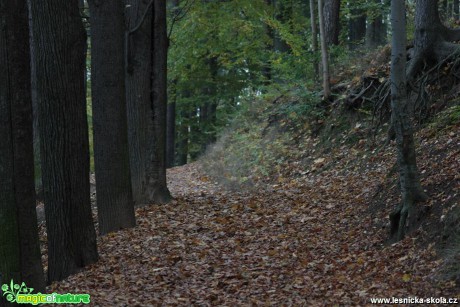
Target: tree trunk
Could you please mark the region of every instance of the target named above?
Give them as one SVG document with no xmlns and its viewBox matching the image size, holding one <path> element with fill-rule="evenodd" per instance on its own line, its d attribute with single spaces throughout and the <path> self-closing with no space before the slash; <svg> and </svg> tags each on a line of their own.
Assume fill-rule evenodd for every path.
<svg viewBox="0 0 460 307">
<path fill-rule="evenodd" d="M 459 19 L 460 11 L 459 4 L 459 0 L 454 0 L 453 3 L 453 17 L 456 21 L 457 20 Z"/>
<path fill-rule="evenodd" d="M 265 51 L 266 56 L 262 69 L 262 74 L 264 78 L 264 85 L 268 86 L 271 82 L 272 78 L 272 65 L 270 61 L 270 53 L 273 49 L 274 33 L 272 27 L 264 23 L 265 31 L 265 32 L 267 36 L 266 52 Z M 271 6 L 273 1 L 269 0 L 265 0 L 265 2 L 267 6 Z"/>
<path fill-rule="evenodd" d="M 86 35 L 79 12 L 78 1 L 74 0 L 65 1 L 49 0 L 45 2 L 29 1 L 32 17 L 34 61 L 36 68 L 41 156 L 46 219 L 48 238 L 48 282 L 64 279 L 87 265 L 97 261 L 96 235 L 93 223 L 90 200 L 88 131 L 84 82 L 85 66 L 85 49 Z"/>
<path fill-rule="evenodd" d="M 320 33 L 321 49 L 322 56 L 323 72 L 323 92 L 324 90 L 323 96 L 325 100 L 328 100 L 331 94 L 330 85 L 329 63 L 328 56 L 328 44 L 326 40 L 326 37 L 323 10 L 323 0 L 318 0 L 318 13 Z"/>
<path fill-rule="evenodd" d="M 351 17 L 349 20 L 349 45 L 351 49 L 356 49 L 357 45 L 362 43 L 365 37 L 366 31 L 366 15 L 362 9 L 351 9 Z"/>
<path fill-rule="evenodd" d="M 291 20 L 292 16 L 292 6 L 288 4 L 286 0 L 272 0 L 273 5 L 275 13 L 275 19 L 285 24 Z M 280 35 L 276 30 L 274 34 L 273 43 L 274 51 L 282 53 L 287 52 L 291 49 L 286 42 Z"/>
<path fill-rule="evenodd" d="M 167 167 L 173 167 L 175 162 L 174 160 L 175 154 L 175 147 L 176 139 L 175 141 L 176 131 L 176 102 L 177 96 L 176 87 L 177 79 L 173 82 L 174 84 L 174 88 L 172 91 L 172 99 L 168 102 L 167 111 L 167 136 L 166 149 L 167 163 Z"/>
<path fill-rule="evenodd" d="M 124 4 L 122 0 L 89 0 L 91 19 L 91 37 L 92 55 L 91 76 L 94 140 L 94 153 L 96 177 L 96 190 L 99 226 L 99 231 L 102 235 L 110 232 L 135 226 L 134 206 L 131 187 L 127 129 L 127 118 L 126 111 L 124 39 L 125 28 L 124 13 Z"/>
<path fill-rule="evenodd" d="M 27 4 L 25 0 L 0 0 L 0 149 L 0 284 L 7 283 L 12 279 L 19 285 L 23 282 L 39 291 L 44 291 L 45 283 L 40 253 L 35 199 L 32 112 L 28 15 Z M 0 306 L 6 306 L 5 298 L 0 296 Z"/>
<path fill-rule="evenodd" d="M 315 0 L 310 0 L 310 19 L 311 23 L 312 41 L 313 62 L 313 66 L 315 73 L 315 77 L 317 81 L 319 78 L 319 73 L 318 52 L 318 34 L 316 16 Z"/>
<path fill-rule="evenodd" d="M 327 45 L 339 45 L 340 23 L 340 8 L 341 0 L 323 0 L 324 6 L 324 18 L 325 38 Z"/>
<path fill-rule="evenodd" d="M 450 42 L 460 40 L 460 29 L 450 29 L 443 25 L 440 20 L 437 0 L 418 0 L 415 13 L 415 34 L 413 56 L 409 65 L 407 72 L 408 81 L 412 81 L 420 70 L 423 62 L 437 62 L 441 61 L 458 50 L 458 45 Z"/>
<path fill-rule="evenodd" d="M 387 31 L 386 27 L 382 13 L 380 13 L 372 20 L 368 20 L 366 31 L 366 46 L 369 50 L 377 47 L 386 43 L 386 31 Z M 381 0 L 373 0 L 377 3 L 381 3 Z"/>
<path fill-rule="evenodd" d="M 147 172 L 147 182 L 148 188 L 147 193 L 149 201 L 157 203 L 168 203 L 172 198 L 167 187 L 166 176 L 166 127 L 167 105 L 167 52 L 168 46 L 166 16 L 166 4 L 164 0 L 153 0 L 153 21 L 152 26 L 153 40 L 151 41 L 152 55 L 152 95 L 149 113 L 150 120 L 149 125 L 152 125 L 154 138 L 149 143 L 147 153 L 148 157 Z"/>
<path fill-rule="evenodd" d="M 129 29 L 125 38 L 126 50 L 126 89 L 128 124 L 128 135 L 130 159 L 131 178 L 134 202 L 139 205 L 148 203 L 146 190 L 147 190 L 146 174 L 147 164 L 147 140 L 153 138 L 147 129 L 147 124 L 149 120 L 147 113 L 151 103 L 151 74 L 152 60 L 151 51 L 152 29 L 152 12 L 151 7 L 143 4 L 145 2 L 138 0 L 127 0 L 126 18 Z"/>
<path fill-rule="evenodd" d="M 127 47 L 127 82 L 128 118 L 130 145 L 130 157 L 132 169 L 132 180 L 135 200 L 137 204 L 158 203 L 166 203 L 172 198 L 166 185 L 166 114 L 167 110 L 166 77 L 167 47 L 168 43 L 166 29 L 166 5 L 165 1 L 154 0 L 146 6 L 141 6 L 140 0 L 132 0 L 127 14 L 129 27 L 126 41 Z"/>
<path fill-rule="evenodd" d="M 392 28 L 393 33 L 392 38 L 391 73 L 391 93 L 392 123 L 396 133 L 397 157 L 399 167 L 400 181 L 402 196 L 401 204 L 397 210 L 391 214 L 391 218 L 392 226 L 391 233 L 394 239 L 400 240 L 404 237 L 407 227 L 413 227 L 417 217 L 417 210 L 414 205 L 419 201 L 425 200 L 426 196 L 421 187 L 416 162 L 416 158 L 414 141 L 407 101 L 406 78 L 405 70 L 406 64 L 406 37 L 405 14 L 405 5 L 404 1 L 396 0 L 392 0 L 391 8 Z"/>
</svg>

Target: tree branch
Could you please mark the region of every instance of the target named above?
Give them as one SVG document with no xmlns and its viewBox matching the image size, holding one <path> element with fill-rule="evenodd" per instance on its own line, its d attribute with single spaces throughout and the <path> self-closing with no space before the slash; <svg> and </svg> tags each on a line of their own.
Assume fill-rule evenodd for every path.
<svg viewBox="0 0 460 307">
<path fill-rule="evenodd" d="M 128 34 L 131 34 L 137 31 L 142 25 L 152 5 L 154 1 L 155 0 L 151 0 L 147 6 L 144 13 L 143 14 L 137 25 L 131 29 L 128 29 Z"/>
</svg>

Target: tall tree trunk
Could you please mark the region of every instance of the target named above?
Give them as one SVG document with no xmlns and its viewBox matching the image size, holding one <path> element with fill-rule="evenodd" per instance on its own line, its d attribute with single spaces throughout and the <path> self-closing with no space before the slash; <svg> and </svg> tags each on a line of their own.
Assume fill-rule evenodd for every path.
<svg viewBox="0 0 460 307">
<path fill-rule="evenodd" d="M 366 31 L 366 47 L 370 49 L 375 48 L 386 43 L 386 33 L 387 29 L 384 21 L 384 17 L 382 13 L 380 13 L 372 20 L 368 20 Z M 373 0 L 378 4 L 385 5 L 381 4 L 381 0 Z"/>
<path fill-rule="evenodd" d="M 415 34 L 413 55 L 407 71 L 408 80 L 411 81 L 419 71 L 423 62 L 430 61 L 441 61 L 458 50 L 459 46 L 451 42 L 460 40 L 460 29 L 450 29 L 443 25 L 440 20 L 437 0 L 418 0 L 415 13 Z"/>
<path fill-rule="evenodd" d="M 86 110 L 86 101 L 84 84 L 85 64 L 85 49 L 86 35 L 81 19 L 77 0 L 62 1 L 58 0 L 49 0 L 45 2 L 29 0 L 32 18 L 34 61 L 36 68 L 41 156 L 46 219 L 48 238 L 48 281 L 62 280 L 87 265 L 97 261 L 96 235 L 93 223 L 90 200 L 88 128 Z"/>
<path fill-rule="evenodd" d="M 7 283 L 12 279 L 19 285 L 23 282 L 39 291 L 44 291 L 45 283 L 39 246 L 38 230 L 35 199 L 32 112 L 28 13 L 26 0 L 0 0 L 0 151 L 0 279 L 0 284 Z M 5 298 L 0 296 L 0 306 L 6 306 Z"/>
<path fill-rule="evenodd" d="M 453 16 L 455 20 L 458 20 L 460 14 L 458 13 L 460 13 L 459 0 L 454 0 L 453 5 L 452 3 L 453 7 Z"/>
<path fill-rule="evenodd" d="M 328 44 L 326 38 L 323 10 L 323 0 L 318 0 L 318 15 L 320 32 L 321 50 L 322 55 L 323 85 L 323 96 L 325 100 L 328 100 L 331 94 L 330 85 L 329 63 L 328 56 Z"/>
<path fill-rule="evenodd" d="M 397 157 L 399 167 L 400 181 L 402 196 L 401 204 L 396 211 L 392 213 L 391 217 L 392 227 L 391 231 L 393 236 L 396 240 L 400 240 L 405 236 L 407 226 L 413 226 L 418 214 L 414 205 L 419 201 L 424 200 L 426 196 L 421 187 L 419 177 L 416 161 L 416 157 L 414 141 L 407 101 L 406 78 L 405 68 L 406 66 L 406 36 L 405 13 L 405 5 L 404 1 L 396 0 L 392 0 L 391 8 L 392 30 L 391 81 L 391 93 L 392 123 L 396 133 Z"/>
<path fill-rule="evenodd" d="M 188 139 L 189 135 L 188 126 L 185 122 L 185 117 L 183 117 L 187 115 L 187 112 L 184 112 L 181 117 L 181 122 L 179 128 L 179 132 L 177 156 L 177 165 L 182 165 L 187 164 L 188 150 Z"/>
<path fill-rule="evenodd" d="M 319 64 L 317 55 L 318 51 L 318 34 L 316 16 L 315 0 L 310 0 L 310 19 L 311 23 L 312 41 L 313 63 L 314 70 L 315 72 L 315 77 L 317 81 L 319 78 Z"/>
<path fill-rule="evenodd" d="M 339 45 L 340 23 L 340 8 L 341 0 L 324 0 L 324 19 L 325 37 L 327 45 Z"/>
<path fill-rule="evenodd" d="M 149 120 L 147 114 L 151 101 L 151 74 L 152 60 L 151 51 L 152 29 L 152 9 L 144 1 L 136 0 L 126 0 L 127 5 L 126 14 L 127 24 L 129 28 L 125 39 L 126 49 L 126 89 L 128 124 L 128 135 L 130 158 L 131 177 L 133 196 L 136 205 L 144 204 L 148 203 L 146 191 L 147 189 L 146 174 L 147 164 L 147 140 L 153 138 L 147 129 Z"/>
<path fill-rule="evenodd" d="M 285 0 L 271 0 L 274 8 L 275 14 L 274 18 L 284 24 L 289 23 L 292 17 L 292 2 Z M 273 46 L 275 51 L 283 53 L 284 52 L 289 52 L 290 48 L 286 41 L 281 37 L 279 32 L 275 31 L 273 41 Z"/>
<path fill-rule="evenodd" d="M 266 46 L 266 50 L 265 54 L 267 55 L 262 69 L 262 74 L 264 78 L 264 85 L 268 86 L 271 82 L 272 78 L 272 65 L 270 61 L 270 52 L 273 50 L 274 32 L 271 26 L 264 24 L 265 30 L 265 32 L 268 38 Z M 273 5 L 271 0 L 265 0 L 265 3 L 269 6 Z"/>
<path fill-rule="evenodd" d="M 165 1 L 154 0 L 146 5 L 141 5 L 141 0 L 128 0 L 129 9 L 127 15 L 129 27 L 126 40 L 127 48 L 127 85 L 128 119 L 130 146 L 130 157 L 132 173 L 132 180 L 134 195 L 137 204 L 145 204 L 153 202 L 160 203 L 166 203 L 172 198 L 166 185 L 166 113 L 167 105 L 166 84 L 167 42 L 166 26 L 166 6 Z"/>
<path fill-rule="evenodd" d="M 173 167 L 175 163 L 175 155 L 176 133 L 176 111 L 177 89 L 177 79 L 172 81 L 173 87 L 171 91 L 172 95 L 172 99 L 168 99 L 167 114 L 167 129 L 166 152 L 166 163 L 167 167 Z M 178 18 L 179 0 L 171 0 L 171 14 L 173 19 Z"/>
<path fill-rule="evenodd" d="M 362 43 L 366 33 L 366 17 L 365 12 L 361 9 L 351 9 L 351 17 L 349 20 L 349 45 L 351 49 L 355 49 L 358 44 Z"/>
<path fill-rule="evenodd" d="M 166 174 L 166 127 L 167 105 L 167 53 L 168 45 L 166 15 L 166 2 L 163 0 L 153 0 L 153 16 L 152 31 L 153 35 L 152 46 L 152 101 L 150 105 L 149 115 L 153 126 L 154 136 L 153 142 L 149 142 L 148 155 L 149 161 L 147 168 L 148 200 L 158 203 L 168 203 L 171 199 L 171 195 L 167 187 Z"/>
<path fill-rule="evenodd" d="M 125 83 L 124 32 L 125 34 L 124 5 L 123 0 L 90 0 L 92 61 L 91 70 L 93 120 L 94 138 L 94 153 L 96 176 L 96 190 L 99 225 L 99 232 L 103 234 L 135 226 L 134 206 L 131 185 L 128 144 Z"/>
<path fill-rule="evenodd" d="M 176 104 L 177 94 L 176 90 L 175 85 L 177 81 L 174 82 L 174 88 L 172 92 L 172 97 L 168 103 L 167 110 L 167 138 L 166 147 L 167 167 L 174 167 L 175 147 L 176 139 L 175 141 L 176 131 Z"/>
<path fill-rule="evenodd" d="M 31 80 L 31 89 L 32 105 L 33 113 L 32 117 L 33 121 L 33 135 L 34 155 L 35 177 L 35 185 L 37 200 L 42 201 L 43 199 L 43 188 L 41 176 L 40 153 L 40 141 L 39 137 L 38 114 L 37 96 L 36 83 L 36 77 L 34 59 L 33 57 L 30 58 Z M 29 26 L 29 37 L 30 53 L 34 54 L 35 52 L 33 48 L 33 34 Z M 31 14 L 28 15 L 29 20 L 29 24 L 31 24 Z"/>
</svg>

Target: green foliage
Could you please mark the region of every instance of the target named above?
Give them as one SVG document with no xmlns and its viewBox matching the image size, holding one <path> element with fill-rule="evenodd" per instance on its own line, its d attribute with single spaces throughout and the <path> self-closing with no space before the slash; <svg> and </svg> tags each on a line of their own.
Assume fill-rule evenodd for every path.
<svg viewBox="0 0 460 307">
<path fill-rule="evenodd" d="M 233 118 L 244 108 L 246 103 L 268 91 L 273 86 L 280 90 L 292 87 L 298 84 L 313 86 L 315 78 L 312 65 L 314 57 L 319 58 L 319 54 L 312 54 L 310 49 L 311 39 L 308 17 L 308 5 L 302 1 L 285 1 L 290 4 L 289 18 L 277 18 L 279 12 L 264 0 L 246 1 L 242 0 L 230 1 L 183 1 L 180 8 L 170 8 L 170 17 L 169 22 L 171 30 L 168 71 L 170 88 L 169 97 L 176 102 L 176 126 L 187 125 L 190 132 L 189 157 L 197 157 L 216 134 L 226 129 Z M 278 52 L 273 50 L 273 37 L 276 33 L 289 47 L 289 52 Z M 203 110 L 214 104 L 217 110 L 206 121 L 201 117 Z M 178 135 L 178 143 L 188 136 Z M 183 17 L 177 21 L 174 17 L 179 15 Z"/>
<path fill-rule="evenodd" d="M 325 116 L 325 112 L 319 104 L 321 100 L 315 93 L 310 93 L 304 88 L 296 88 L 281 96 L 268 95 L 250 104 L 246 104 L 235 116 L 231 124 L 202 160 L 206 172 L 220 182 L 230 188 L 249 187 L 254 187 L 254 183 L 277 177 L 283 163 L 290 159 L 300 145 L 297 141 L 298 137 L 310 134 L 311 130 L 310 123 Z"/>
</svg>

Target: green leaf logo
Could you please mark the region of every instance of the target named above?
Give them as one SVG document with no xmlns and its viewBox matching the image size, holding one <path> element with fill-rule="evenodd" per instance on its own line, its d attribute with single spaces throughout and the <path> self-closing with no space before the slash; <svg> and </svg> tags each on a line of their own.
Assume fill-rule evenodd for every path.
<svg viewBox="0 0 460 307">
<path fill-rule="evenodd" d="M 12 303 L 15 303 L 18 294 L 27 294 L 32 292 L 34 288 L 28 288 L 24 282 L 21 284 L 15 284 L 13 280 L 11 280 L 10 285 L 6 284 L 3 284 L 1 288 L 3 292 L 3 296 L 6 296 L 6 300 Z"/>
</svg>

